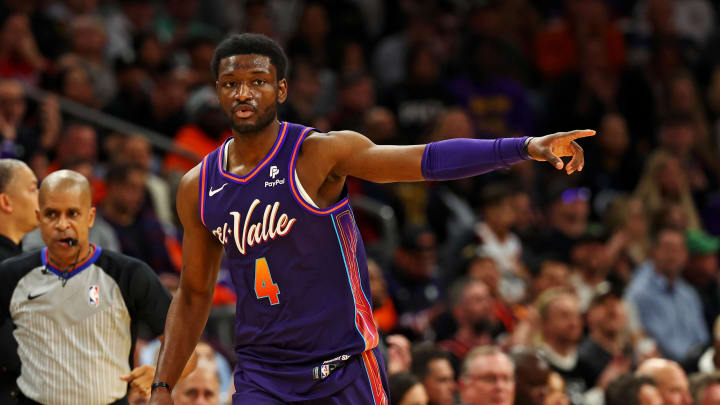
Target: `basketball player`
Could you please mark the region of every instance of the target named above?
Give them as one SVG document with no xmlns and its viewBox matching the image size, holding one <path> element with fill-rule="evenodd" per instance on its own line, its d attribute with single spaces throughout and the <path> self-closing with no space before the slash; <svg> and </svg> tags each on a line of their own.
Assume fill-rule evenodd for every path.
<svg viewBox="0 0 720 405">
<path fill-rule="evenodd" d="M 177 197 L 178 212 L 184 227 L 182 280 L 169 312 L 153 390 L 152 404 L 171 404 L 170 392 L 199 338 L 207 319 L 223 248 L 231 265 L 232 276 L 238 295 L 235 330 L 237 365 L 234 377 L 236 389 L 233 404 L 269 405 L 290 404 L 388 404 L 387 381 L 378 348 L 378 334 L 372 319 L 365 252 L 349 203 L 344 181 L 348 175 L 376 182 L 446 180 L 472 176 L 531 158 L 550 161 L 558 169 L 563 168 L 562 156 L 574 157 L 565 167 L 568 174 L 583 168 L 583 153 L 573 139 L 593 135 L 595 131 L 576 131 L 533 138 L 486 140 L 456 139 L 425 145 L 401 146 L 378 146 L 359 133 L 348 131 L 322 133 L 300 125 L 277 121 L 277 106 L 287 100 L 286 56 L 278 44 L 266 37 L 254 34 L 232 35 L 217 46 L 212 63 L 220 105 L 231 121 L 233 136 L 182 178 Z"/>
</svg>

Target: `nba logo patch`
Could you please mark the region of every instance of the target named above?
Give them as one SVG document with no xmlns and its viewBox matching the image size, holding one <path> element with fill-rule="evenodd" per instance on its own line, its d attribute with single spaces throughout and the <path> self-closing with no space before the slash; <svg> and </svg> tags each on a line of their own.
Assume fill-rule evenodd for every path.
<svg viewBox="0 0 720 405">
<path fill-rule="evenodd" d="M 91 306 L 98 307 L 100 298 L 99 295 L 99 289 L 98 285 L 91 285 L 89 288 L 88 294 L 89 298 L 89 305 Z"/>
<path fill-rule="evenodd" d="M 330 369 L 329 365 L 322 365 L 320 368 L 320 377 L 321 379 L 325 379 L 330 373 Z"/>
</svg>

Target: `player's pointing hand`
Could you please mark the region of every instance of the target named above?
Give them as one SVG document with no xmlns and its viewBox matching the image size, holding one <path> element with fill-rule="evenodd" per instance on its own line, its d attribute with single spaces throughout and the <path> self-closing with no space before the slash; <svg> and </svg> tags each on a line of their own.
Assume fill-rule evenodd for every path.
<svg viewBox="0 0 720 405">
<path fill-rule="evenodd" d="M 589 137 L 595 135 L 596 131 L 592 130 L 575 130 L 573 131 L 556 133 L 531 139 L 528 145 L 528 153 L 531 158 L 538 161 L 547 161 L 553 165 L 556 169 L 561 170 L 564 166 L 567 173 L 570 174 L 576 171 L 582 171 L 584 164 L 584 157 L 583 150 L 574 139 Z M 560 157 L 573 156 L 570 161 L 566 166 Z"/>
</svg>

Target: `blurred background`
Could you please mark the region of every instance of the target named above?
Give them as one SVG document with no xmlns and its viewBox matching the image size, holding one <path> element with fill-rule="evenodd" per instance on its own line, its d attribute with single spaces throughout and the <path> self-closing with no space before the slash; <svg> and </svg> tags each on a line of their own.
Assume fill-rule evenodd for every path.
<svg viewBox="0 0 720 405">
<path fill-rule="evenodd" d="M 416 144 L 448 139 L 535 136 L 572 129 L 598 129 L 596 137 L 580 140 L 586 154 L 584 171 L 568 176 L 544 163 L 527 162 L 477 178 L 441 183 L 375 184 L 348 178 L 351 199 L 369 255 L 374 310 L 394 383 L 403 394 L 414 384 L 405 373 L 414 373 L 434 404 L 472 403 L 456 383 L 463 358 L 475 346 L 494 345 L 506 352 L 530 350 L 513 356 L 516 366 L 532 360 L 551 377 L 541 378 L 542 400 L 522 399 L 520 367 L 516 376 L 516 403 L 600 403 L 608 384 L 647 358 L 660 357 L 678 362 L 686 373 L 712 373 L 720 364 L 713 347 L 720 342 L 720 328 L 714 327 L 720 308 L 717 255 L 720 247 L 720 56 L 719 4 L 709 0 L 236 0 L 63 0 L 5 0 L 0 9 L 0 155 L 25 160 L 40 179 L 57 169 L 75 169 L 90 179 L 99 216 L 91 237 L 97 244 L 146 260 L 171 291 L 178 287 L 182 232 L 173 207 L 178 179 L 232 133 L 216 99 L 210 64 L 215 44 L 230 32 L 261 32 L 281 42 L 290 58 L 289 99 L 279 110 L 280 119 L 315 127 L 320 131 L 355 129 L 380 144 Z M 221 271 L 203 347 L 216 362 L 223 399 L 229 393 L 235 295 L 226 270 Z M 444 385 L 445 403 L 420 362 L 437 349 L 452 367 Z M 138 362 L 153 363 L 158 344 L 147 335 L 135 354 Z M 38 233 L 25 237 L 25 250 L 42 246 Z"/>
</svg>

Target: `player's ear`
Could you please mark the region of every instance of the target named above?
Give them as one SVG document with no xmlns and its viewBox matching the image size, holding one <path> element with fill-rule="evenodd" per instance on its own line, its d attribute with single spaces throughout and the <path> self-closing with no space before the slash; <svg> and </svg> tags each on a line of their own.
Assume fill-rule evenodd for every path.
<svg viewBox="0 0 720 405">
<path fill-rule="evenodd" d="M 288 85 L 287 80 L 284 78 L 278 81 L 278 93 L 277 100 L 278 104 L 282 104 L 286 101 L 287 97 Z"/>
</svg>

